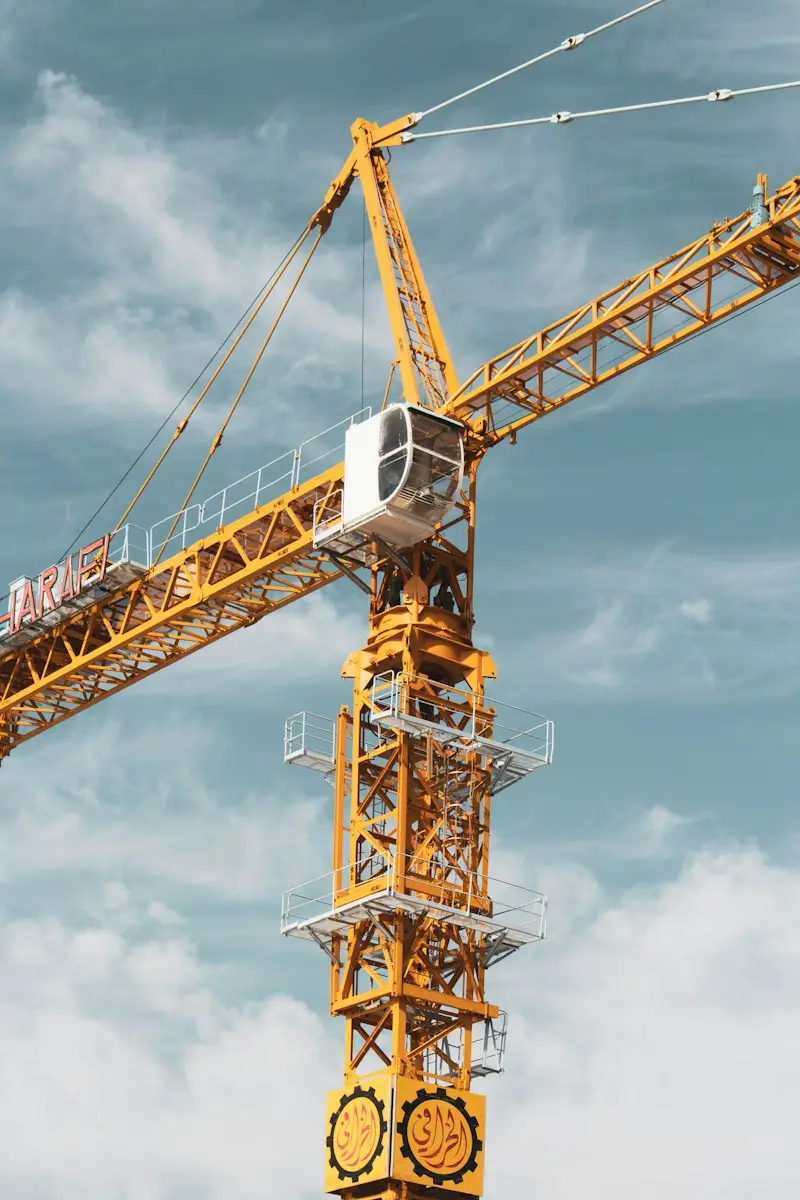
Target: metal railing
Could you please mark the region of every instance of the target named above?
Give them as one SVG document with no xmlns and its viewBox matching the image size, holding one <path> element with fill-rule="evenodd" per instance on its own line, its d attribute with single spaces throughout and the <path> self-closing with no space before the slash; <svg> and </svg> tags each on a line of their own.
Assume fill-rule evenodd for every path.
<svg viewBox="0 0 800 1200">
<path fill-rule="evenodd" d="M 309 925 L 335 917 L 337 912 L 354 904 L 397 897 L 407 903 L 409 899 L 435 916 L 438 910 L 457 914 L 459 918 L 478 918 L 494 927 L 517 931 L 536 939 L 544 938 L 547 902 L 543 894 L 503 880 L 435 863 L 431 859 L 410 855 L 385 855 L 372 860 L 379 869 L 365 878 L 360 878 L 355 866 L 343 867 L 287 891 L 282 897 L 281 930 L 285 933 L 301 925 Z"/>
<path fill-rule="evenodd" d="M 333 527 L 341 525 L 343 514 L 343 489 L 337 489 L 328 497 L 324 497 L 316 501 L 314 506 L 312 523 L 314 544 L 317 545 L 318 541 Z"/>
<path fill-rule="evenodd" d="M 494 745 L 522 754 L 545 765 L 552 761 L 554 749 L 554 723 L 544 716 L 493 700 L 481 700 L 477 693 L 406 673 L 390 671 L 374 677 L 370 694 L 373 720 L 379 724 L 388 718 L 389 722 L 402 723 L 402 718 L 415 718 L 430 724 L 435 724 L 444 735 L 480 752 Z"/>
<path fill-rule="evenodd" d="M 504 1070 L 504 1064 L 507 1035 L 508 1015 L 504 1010 L 500 1010 L 497 1018 L 489 1019 L 476 1025 L 473 1030 L 471 1072 L 474 1077 L 483 1077 L 493 1074 L 501 1074 Z"/>
<path fill-rule="evenodd" d="M 470 1072 L 474 1078 L 503 1073 L 508 1019 L 505 1011 L 501 1010 L 497 1018 L 477 1021 L 472 1028 Z M 465 1055 L 465 1030 L 463 1026 L 452 1030 L 422 1052 L 422 1061 L 426 1082 L 437 1081 L 447 1084 L 458 1078 Z"/>
<path fill-rule="evenodd" d="M 284 762 L 310 766 L 319 765 L 320 769 L 333 770 L 334 764 L 335 736 L 335 724 L 332 719 L 321 715 L 304 711 L 287 718 L 284 728 Z"/>
<path fill-rule="evenodd" d="M 209 496 L 201 502 L 193 503 L 146 528 L 128 523 L 119 529 L 110 540 L 109 565 L 127 563 L 149 570 L 159 558 L 169 558 L 222 526 L 236 515 L 252 511 L 301 485 L 323 470 L 336 455 L 341 456 L 347 429 L 373 416 L 371 407 L 365 407 L 304 441 L 298 447 L 281 455 Z M 0 613 L 6 612 L 10 604 L 10 592 L 0 598 Z M 7 622 L 0 629 L 0 641 L 7 632 Z"/>
<path fill-rule="evenodd" d="M 197 532 L 204 527 L 210 531 L 221 527 L 235 516 L 251 511 L 298 487 L 326 468 L 334 456 L 341 456 L 346 430 L 372 416 L 372 407 L 365 407 L 302 442 L 297 448 L 288 451 L 216 492 L 198 504 L 194 504 L 156 523 L 149 531 L 149 554 L 147 566 L 151 566 L 159 556 L 167 558 L 203 536 Z M 158 534 L 162 529 L 167 533 L 176 520 L 177 526 L 169 538 Z"/>
</svg>

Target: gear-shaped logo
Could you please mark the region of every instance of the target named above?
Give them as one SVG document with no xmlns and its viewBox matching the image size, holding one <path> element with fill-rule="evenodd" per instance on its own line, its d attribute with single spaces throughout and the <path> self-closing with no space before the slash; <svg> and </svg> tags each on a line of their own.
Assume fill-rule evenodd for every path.
<svg viewBox="0 0 800 1200">
<path fill-rule="evenodd" d="M 428 1178 L 434 1185 L 460 1184 L 468 1173 L 474 1171 L 477 1165 L 477 1157 L 483 1146 L 478 1134 L 478 1119 L 468 1112 L 465 1101 L 442 1087 L 430 1090 L 421 1090 L 403 1105 L 403 1115 L 398 1124 L 401 1154 L 411 1163 L 415 1175 Z"/>
<path fill-rule="evenodd" d="M 377 1098 L 375 1089 L 356 1086 L 352 1091 L 344 1096 L 330 1118 L 330 1130 L 326 1142 L 330 1167 L 338 1173 L 342 1180 L 349 1180 L 354 1183 L 368 1173 L 383 1149 L 387 1132 L 387 1127 L 384 1102 Z"/>
</svg>

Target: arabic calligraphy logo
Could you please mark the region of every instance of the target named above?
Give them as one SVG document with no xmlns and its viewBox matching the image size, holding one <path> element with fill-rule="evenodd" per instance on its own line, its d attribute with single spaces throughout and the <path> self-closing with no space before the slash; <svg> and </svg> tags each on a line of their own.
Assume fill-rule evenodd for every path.
<svg viewBox="0 0 800 1200">
<path fill-rule="evenodd" d="M 478 1119 L 468 1113 L 464 1099 L 449 1094 L 442 1087 L 431 1091 L 423 1090 L 403 1105 L 403 1117 L 398 1126 L 401 1142 L 401 1152 L 411 1163 L 416 1175 L 429 1177 L 434 1184 L 461 1183 L 465 1175 L 475 1169 L 482 1143 L 478 1135 Z"/>
<path fill-rule="evenodd" d="M 327 1141 L 330 1165 L 343 1178 L 355 1182 L 370 1170 L 383 1148 L 386 1133 L 385 1108 L 383 1101 L 377 1099 L 374 1089 L 357 1086 L 350 1094 L 344 1096 L 330 1120 L 330 1131 Z"/>
</svg>

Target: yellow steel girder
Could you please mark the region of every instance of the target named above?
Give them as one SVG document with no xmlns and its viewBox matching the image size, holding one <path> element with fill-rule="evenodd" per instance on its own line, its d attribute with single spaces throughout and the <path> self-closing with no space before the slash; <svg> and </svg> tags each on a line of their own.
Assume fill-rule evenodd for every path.
<svg viewBox="0 0 800 1200">
<path fill-rule="evenodd" d="M 156 565 L 141 577 L 0 660 L 0 757 L 19 743 L 232 632 L 341 577 L 337 565 L 312 547 L 314 506 L 342 487 L 343 472 L 340 464 L 285 495 L 228 524 L 186 550 Z"/>
<path fill-rule="evenodd" d="M 709 233 L 480 366 L 452 397 L 442 411 L 480 432 L 484 446 L 515 436 L 520 429 L 616 377 L 731 316 L 800 276 L 800 175 L 789 181 L 765 202 L 769 220 L 753 227 L 751 210 L 714 226 Z"/>
</svg>

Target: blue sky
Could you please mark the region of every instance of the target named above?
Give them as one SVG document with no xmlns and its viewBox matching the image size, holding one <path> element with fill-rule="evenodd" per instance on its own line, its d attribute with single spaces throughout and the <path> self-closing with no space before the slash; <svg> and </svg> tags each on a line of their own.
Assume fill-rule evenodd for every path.
<svg viewBox="0 0 800 1200">
<path fill-rule="evenodd" d="M 800 549 L 797 536 L 797 294 L 789 293 L 637 371 L 535 427 L 483 464 L 479 491 L 478 638 L 498 660 L 497 697 L 555 718 L 556 763 L 497 800 L 495 872 L 549 894 L 549 941 L 497 968 L 490 996 L 511 1011 L 508 1070 L 490 1091 L 486 1200 L 530 1191 L 557 1200 L 702 1195 L 710 1200 L 794 1197 L 799 1166 L 791 1114 L 800 1064 L 797 787 Z M 3 765 L 0 819 L 0 1188 L 7 1200 L 248 1200 L 265 1195 L 304 1200 L 320 1196 L 324 1091 L 339 1081 L 342 1031 L 328 1017 L 325 959 L 278 937 L 281 890 L 329 869 L 330 793 L 312 776 L 282 767 L 283 717 L 302 708 L 331 713 L 348 697 L 338 668 L 366 634 L 362 595 L 344 582 L 24 745 Z M 430 105 L 622 11 L 612 0 L 436 1 L 400 9 L 385 0 L 275 2 L 6 0 L 0 6 L 0 375 L 2 396 L 0 580 L 40 570 L 64 550 L 176 402 L 304 226 L 349 148 L 349 126 L 359 114 L 380 121 Z M 461 374 L 748 205 L 758 170 L 776 187 L 798 170 L 795 91 L 713 105 L 411 145 L 393 152 L 392 173 Z M 669 0 L 652 13 L 430 120 L 442 126 L 509 119 L 798 79 L 800 14 L 796 0 L 759 8 L 742 0 Z M 337 218 L 210 472 L 209 493 L 361 406 L 361 213 L 355 192 Z M 141 514 L 149 523 L 175 508 L 229 397 L 232 380 L 200 416 Z M 376 270 L 366 259 L 365 402 L 380 403 L 391 351 Z M 114 524 L 116 500 L 98 524 Z"/>
</svg>

